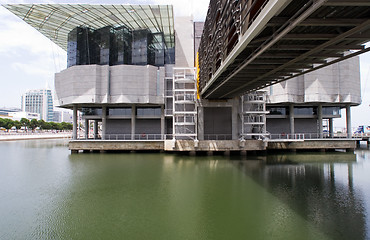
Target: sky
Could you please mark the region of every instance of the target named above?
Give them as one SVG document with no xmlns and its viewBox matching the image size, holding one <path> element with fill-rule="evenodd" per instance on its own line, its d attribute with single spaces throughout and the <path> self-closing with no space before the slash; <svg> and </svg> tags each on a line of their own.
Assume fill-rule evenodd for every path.
<svg viewBox="0 0 370 240">
<path fill-rule="evenodd" d="M 7 107 L 21 108 L 21 95 L 28 90 L 43 88 L 47 86 L 54 90 L 54 74 L 66 68 L 67 57 L 66 52 L 36 30 L 1 6 L 0 9 L 0 86 L 0 108 Z M 83 0 L 78 3 L 92 4 L 173 4 L 175 16 L 188 16 L 193 15 L 195 21 L 204 21 L 208 8 L 209 0 L 133 0 L 129 1 L 121 0 Z M 352 118 L 352 127 L 356 127 L 360 125 L 370 125 L 370 82 L 370 53 L 360 54 L 360 63 L 362 95 L 362 105 L 352 108 L 351 112 Z M 17 3 L 76 3 L 76 1 L 62 1 L 58 0 L 50 1 L 15 0 L 11 1 L 4 0 L 0 0 L 0 4 Z M 337 130 L 341 128 L 345 127 L 345 110 L 342 110 L 342 119 L 335 119 L 334 124 Z"/>
</svg>

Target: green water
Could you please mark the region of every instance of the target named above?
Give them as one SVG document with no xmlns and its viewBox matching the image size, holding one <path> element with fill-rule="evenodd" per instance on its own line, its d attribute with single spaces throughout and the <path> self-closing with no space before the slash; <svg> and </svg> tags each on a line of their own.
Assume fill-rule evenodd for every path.
<svg viewBox="0 0 370 240">
<path fill-rule="evenodd" d="M 239 157 L 207 156 L 192 157 L 169 154 L 122 153 L 118 154 L 70 154 L 64 141 L 33 141 L 0 142 L 0 239 L 370 239 L 370 233 L 370 151 L 361 149 L 354 154 L 304 154 L 253 156 L 243 159 Z"/>
</svg>

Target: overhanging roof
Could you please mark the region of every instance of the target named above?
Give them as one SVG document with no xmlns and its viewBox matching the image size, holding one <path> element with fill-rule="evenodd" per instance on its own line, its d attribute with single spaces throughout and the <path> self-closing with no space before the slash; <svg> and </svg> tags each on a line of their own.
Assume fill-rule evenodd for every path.
<svg viewBox="0 0 370 240">
<path fill-rule="evenodd" d="M 172 5 L 98 5 L 76 4 L 4 4 L 3 6 L 11 12 L 29 24 L 63 49 L 67 51 L 67 45 L 68 33 L 77 26 L 82 26 L 89 27 L 93 29 L 98 29 L 107 26 L 120 26 L 125 25 L 133 30 L 140 29 L 149 29 L 154 33 L 159 32 L 163 32 L 165 40 L 166 46 L 170 48 L 174 46 L 174 30 L 173 9 Z"/>
</svg>

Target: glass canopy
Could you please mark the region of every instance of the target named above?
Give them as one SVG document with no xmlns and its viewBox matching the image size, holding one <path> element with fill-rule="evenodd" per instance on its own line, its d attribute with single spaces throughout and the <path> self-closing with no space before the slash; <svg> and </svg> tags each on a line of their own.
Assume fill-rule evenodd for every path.
<svg viewBox="0 0 370 240">
<path fill-rule="evenodd" d="M 76 4 L 4 4 L 3 6 L 47 37 L 63 49 L 67 51 L 67 45 L 68 33 L 76 27 L 81 26 L 97 29 L 107 26 L 111 26 L 116 27 L 124 25 L 134 30 L 143 29 L 149 29 L 152 33 L 163 32 L 166 46 L 168 48 L 174 47 L 174 30 L 173 9 L 172 5 L 98 5 Z"/>
</svg>

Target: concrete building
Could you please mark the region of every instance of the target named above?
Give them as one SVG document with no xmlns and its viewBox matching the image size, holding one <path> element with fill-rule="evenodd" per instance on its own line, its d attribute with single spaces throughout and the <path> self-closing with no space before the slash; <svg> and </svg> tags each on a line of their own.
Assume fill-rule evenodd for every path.
<svg viewBox="0 0 370 240">
<path fill-rule="evenodd" d="M 72 123 L 73 118 L 71 113 L 66 111 L 54 111 L 53 123 L 54 122 L 55 122 L 62 123 L 60 122 Z"/>
<path fill-rule="evenodd" d="M 22 119 L 23 118 L 25 118 L 29 120 L 35 119 L 39 120 L 40 119 L 40 115 L 38 113 L 34 113 L 22 112 L 21 109 L 13 108 L 3 108 L 1 109 L 0 110 L 0 118 L 4 118 L 11 119 L 15 121 L 17 120 L 18 121 Z"/>
<path fill-rule="evenodd" d="M 197 140 L 221 140 L 262 139 L 269 133 L 314 133 L 321 137 L 324 130 L 323 119 L 330 119 L 329 131 L 333 129 L 332 118 L 340 116 L 339 110 L 345 107 L 347 111 L 349 130 L 350 128 L 350 107 L 361 103 L 359 79 L 358 58 L 348 60 L 273 86 L 261 91 L 226 99 L 199 99 L 197 95 L 198 83 L 196 79 L 195 56 L 203 30 L 203 23 L 194 23 L 191 17 L 174 17 L 172 6 L 160 5 L 151 6 L 143 5 L 122 5 L 118 7 L 110 5 L 80 5 L 77 12 L 68 5 L 46 4 L 40 8 L 36 5 L 7 5 L 7 8 L 35 27 L 68 52 L 68 68 L 55 74 L 55 88 L 60 107 L 73 109 L 73 138 L 112 140 L 161 140 L 168 139 L 181 140 L 186 139 Z M 78 134 L 78 112 L 82 113 L 85 129 Z M 64 19 L 67 24 L 54 25 Z M 134 19 L 130 14 L 136 14 Z M 28 100 L 29 105 L 34 100 Z"/>
<path fill-rule="evenodd" d="M 268 95 L 267 104 L 267 109 L 269 113 L 267 116 L 267 131 L 272 134 L 281 134 L 308 133 L 322 137 L 319 133 L 334 134 L 334 129 L 333 119 L 341 117 L 344 108 L 347 121 L 346 127 L 349 134 L 351 131 L 351 115 L 350 111 L 351 107 L 361 104 L 361 93 L 359 57 L 354 57 L 343 61 L 295 78 L 271 86 L 265 89 Z"/>
<path fill-rule="evenodd" d="M 41 119 L 45 121 L 53 121 L 53 104 L 52 91 L 49 89 L 39 89 L 35 90 L 30 90 L 23 94 L 21 98 L 21 107 L 22 111 L 32 113 L 37 113 L 40 115 L 40 119 Z"/>
<path fill-rule="evenodd" d="M 38 120 L 40 119 L 40 114 L 36 113 L 22 112 L 12 112 L 8 114 L 10 119 L 19 121 L 23 118 L 25 118 L 29 120 L 35 119 Z"/>
</svg>

